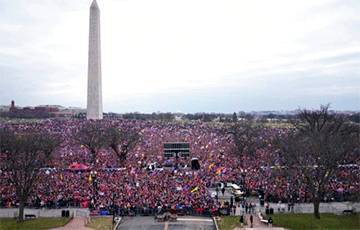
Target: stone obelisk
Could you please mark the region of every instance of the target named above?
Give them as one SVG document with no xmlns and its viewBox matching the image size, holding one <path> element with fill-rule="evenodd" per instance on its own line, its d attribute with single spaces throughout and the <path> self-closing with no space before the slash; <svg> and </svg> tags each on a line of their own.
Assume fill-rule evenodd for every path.
<svg viewBox="0 0 360 230">
<path fill-rule="evenodd" d="M 100 11 L 96 0 L 93 0 L 90 8 L 89 37 L 88 65 L 88 80 L 87 103 L 87 119 L 103 119 L 102 94 L 102 87 L 101 64 L 101 51 L 100 28 Z"/>
</svg>

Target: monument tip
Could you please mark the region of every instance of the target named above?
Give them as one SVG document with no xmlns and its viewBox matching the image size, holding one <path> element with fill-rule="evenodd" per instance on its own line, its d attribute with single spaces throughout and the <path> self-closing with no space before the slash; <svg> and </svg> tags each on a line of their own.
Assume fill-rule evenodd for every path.
<svg viewBox="0 0 360 230">
<path fill-rule="evenodd" d="M 99 9 L 98 5 L 96 0 L 93 0 L 93 1 L 90 8 L 94 8 Z"/>
</svg>

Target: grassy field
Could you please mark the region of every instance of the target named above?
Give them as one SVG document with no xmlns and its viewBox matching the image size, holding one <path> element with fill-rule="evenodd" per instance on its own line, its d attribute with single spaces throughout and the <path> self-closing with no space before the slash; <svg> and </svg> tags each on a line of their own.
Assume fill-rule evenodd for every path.
<svg viewBox="0 0 360 230">
<path fill-rule="evenodd" d="M 40 218 L 32 220 L 27 220 L 21 223 L 17 223 L 13 218 L 0 218 L 0 229 L 3 230 L 30 230 L 47 229 L 64 226 L 71 219 L 67 218 Z"/>
<path fill-rule="evenodd" d="M 321 220 L 314 219 L 313 214 L 280 214 L 272 215 L 274 222 L 274 226 L 283 227 L 287 229 L 296 230 L 325 230 L 329 229 L 334 230 L 360 230 L 360 213 L 346 216 L 330 214 L 321 214 Z M 221 217 L 218 223 L 220 230 L 232 230 L 236 227 L 240 227 L 239 221 L 239 217 L 228 216 L 226 217 Z"/>
<path fill-rule="evenodd" d="M 274 222 L 274 226 L 282 227 L 293 230 L 315 230 L 319 229 L 323 230 L 327 229 L 346 230 L 356 230 L 360 229 L 360 213 L 346 216 L 330 214 L 321 214 L 320 221 L 314 218 L 313 214 L 280 214 L 272 215 Z"/>
<path fill-rule="evenodd" d="M 240 217 L 238 216 L 227 216 L 225 217 L 221 217 L 219 221 L 218 219 L 218 225 L 220 230 L 232 230 L 236 227 L 240 227 L 240 223 L 239 221 Z"/>
<path fill-rule="evenodd" d="M 91 220 L 91 222 L 85 226 L 87 227 L 98 230 L 111 230 L 112 228 L 112 217 L 92 217 Z"/>
</svg>

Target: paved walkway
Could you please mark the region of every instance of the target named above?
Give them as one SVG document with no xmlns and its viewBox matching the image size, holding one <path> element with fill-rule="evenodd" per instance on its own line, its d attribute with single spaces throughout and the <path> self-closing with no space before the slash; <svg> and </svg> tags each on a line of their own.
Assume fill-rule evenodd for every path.
<svg viewBox="0 0 360 230">
<path fill-rule="evenodd" d="M 91 230 L 91 228 L 89 228 L 85 227 L 85 222 L 86 218 L 80 217 L 74 217 L 70 222 L 63 227 L 51 229 L 54 230 Z"/>
<path fill-rule="evenodd" d="M 188 216 L 178 217 L 176 222 L 171 222 L 168 221 L 162 222 L 155 221 L 153 216 L 138 216 L 134 217 L 124 217 L 121 223 L 117 229 L 126 230 L 200 230 L 198 229 L 205 230 L 214 230 L 215 228 L 212 218 L 199 217 L 195 216 Z"/>
</svg>

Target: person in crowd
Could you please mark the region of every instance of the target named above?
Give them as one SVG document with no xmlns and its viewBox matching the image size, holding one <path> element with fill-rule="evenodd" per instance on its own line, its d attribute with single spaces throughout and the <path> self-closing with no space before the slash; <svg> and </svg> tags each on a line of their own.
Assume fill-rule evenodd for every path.
<svg viewBox="0 0 360 230">
<path fill-rule="evenodd" d="M 272 228 L 273 222 L 273 220 L 271 216 L 270 216 L 268 220 L 268 225 L 271 229 Z"/>
<path fill-rule="evenodd" d="M 240 215 L 240 219 L 239 220 L 241 228 L 243 228 L 244 224 L 244 216 L 242 215 Z"/>
</svg>

